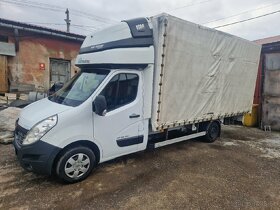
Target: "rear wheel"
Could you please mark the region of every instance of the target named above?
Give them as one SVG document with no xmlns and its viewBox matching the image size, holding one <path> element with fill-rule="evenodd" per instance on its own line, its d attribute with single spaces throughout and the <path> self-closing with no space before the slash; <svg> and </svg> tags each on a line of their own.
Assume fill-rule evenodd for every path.
<svg viewBox="0 0 280 210">
<path fill-rule="evenodd" d="M 72 183 L 84 180 L 91 172 L 93 168 L 96 164 L 96 158 L 92 150 L 86 147 L 80 146 L 77 147 L 68 149 L 62 154 L 58 160 L 56 167 L 56 173 L 59 178 L 66 182 L 71 183 Z"/>
<path fill-rule="evenodd" d="M 207 127 L 206 131 L 205 140 L 206 142 L 211 143 L 215 141 L 220 135 L 221 130 L 220 123 L 216 121 L 213 121 L 212 123 L 211 121 Z"/>
</svg>

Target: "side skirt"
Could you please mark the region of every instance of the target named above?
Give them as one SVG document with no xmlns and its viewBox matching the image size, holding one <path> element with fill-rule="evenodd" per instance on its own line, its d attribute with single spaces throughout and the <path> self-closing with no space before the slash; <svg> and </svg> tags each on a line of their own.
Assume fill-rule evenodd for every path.
<svg viewBox="0 0 280 210">
<path fill-rule="evenodd" d="M 156 148 L 168 145 L 175 143 L 176 143 L 187 140 L 199 137 L 206 135 L 206 133 L 204 130 L 203 132 L 199 132 L 199 133 L 192 134 L 185 136 L 184 136 L 177 138 L 172 139 L 161 142 L 156 143 L 154 144 L 154 148 Z"/>
</svg>

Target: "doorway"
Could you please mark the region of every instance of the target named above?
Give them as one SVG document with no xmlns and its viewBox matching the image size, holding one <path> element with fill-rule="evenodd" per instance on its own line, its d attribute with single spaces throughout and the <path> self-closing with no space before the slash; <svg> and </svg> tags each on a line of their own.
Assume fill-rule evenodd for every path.
<svg viewBox="0 0 280 210">
<path fill-rule="evenodd" d="M 8 92 L 8 83 L 7 66 L 7 57 L 2 55 L 0 55 L 0 92 L 4 93 L 7 92 Z"/>
<path fill-rule="evenodd" d="M 70 61 L 66 60 L 58 59 L 50 59 L 50 86 L 51 86 L 55 83 L 65 83 L 70 80 L 71 75 L 70 70 L 70 65 L 71 65 Z"/>
</svg>

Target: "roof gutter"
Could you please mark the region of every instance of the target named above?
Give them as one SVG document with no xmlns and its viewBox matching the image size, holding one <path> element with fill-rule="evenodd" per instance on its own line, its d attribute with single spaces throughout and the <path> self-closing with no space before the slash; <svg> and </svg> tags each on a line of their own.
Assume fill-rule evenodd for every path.
<svg viewBox="0 0 280 210">
<path fill-rule="evenodd" d="M 11 24 L 1 23 L 0 21 L 0 26 L 6 27 L 9 28 L 16 29 L 20 30 L 33 32 L 37 33 L 41 33 L 42 34 L 54 36 L 68 39 L 82 42 L 84 41 L 84 38 L 80 38 L 67 35 L 61 34 L 54 32 L 43 30 L 29 28 L 25 27 L 17 26 Z"/>
</svg>

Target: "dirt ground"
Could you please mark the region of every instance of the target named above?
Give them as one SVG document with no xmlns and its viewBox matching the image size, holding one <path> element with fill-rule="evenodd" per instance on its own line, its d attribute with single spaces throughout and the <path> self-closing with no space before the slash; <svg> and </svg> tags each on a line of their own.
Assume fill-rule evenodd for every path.
<svg viewBox="0 0 280 210">
<path fill-rule="evenodd" d="M 275 209 L 279 209 L 280 203 L 280 133 L 266 133 L 257 129 L 238 126 L 224 126 L 221 138 L 212 144 L 203 143 L 196 140 L 183 142 L 165 147 L 152 151 L 147 151 L 123 157 L 101 165 L 83 182 L 69 185 L 62 184 L 56 179 L 52 177 L 39 176 L 32 173 L 25 172 L 18 164 L 11 145 L 0 145 L 0 209 L 139 209 Z"/>
</svg>

